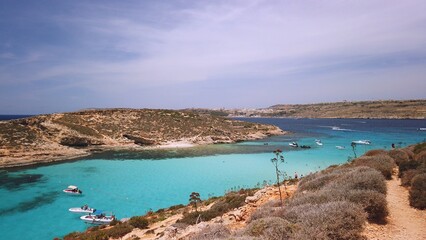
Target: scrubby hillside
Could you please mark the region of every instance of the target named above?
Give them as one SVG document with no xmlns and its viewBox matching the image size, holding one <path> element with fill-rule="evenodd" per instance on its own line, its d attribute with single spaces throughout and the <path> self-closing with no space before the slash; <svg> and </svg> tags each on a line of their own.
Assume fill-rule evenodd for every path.
<svg viewBox="0 0 426 240">
<path fill-rule="evenodd" d="M 280 129 L 274 126 L 237 121 L 209 115 L 204 115 L 188 112 L 165 110 L 156 110 L 110 109 L 108 110 L 90 110 L 78 112 L 43 115 L 23 119 L 7 121 L 0 121 L 0 167 L 5 167 L 29 164 L 86 155 L 93 151 L 97 151 L 114 147 L 135 148 L 142 146 L 156 146 L 179 142 L 189 144 L 225 143 L 261 138 L 270 135 L 283 133 Z"/>
<path fill-rule="evenodd" d="M 300 118 L 366 118 L 401 119 L 426 119 L 426 100 L 412 100 L 390 101 L 378 101 L 340 102 L 328 103 L 306 104 L 281 104 L 261 109 L 243 109 L 227 110 L 223 109 L 219 111 L 214 111 L 215 114 L 234 116 L 254 117 L 277 117 Z M 198 111 L 204 112 L 199 109 Z"/>
</svg>

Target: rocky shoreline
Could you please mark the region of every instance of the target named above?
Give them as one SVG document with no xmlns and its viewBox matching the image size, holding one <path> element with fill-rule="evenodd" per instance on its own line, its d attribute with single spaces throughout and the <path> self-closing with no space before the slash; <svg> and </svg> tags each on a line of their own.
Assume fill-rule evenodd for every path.
<svg viewBox="0 0 426 240">
<path fill-rule="evenodd" d="M 0 168 L 16 167 L 75 159 L 106 151 L 122 150 L 143 151 L 149 149 L 190 147 L 201 145 L 223 143 L 231 143 L 264 138 L 268 136 L 286 133 L 276 126 L 238 121 L 220 117 L 183 111 L 162 110 L 140 109 L 109 109 L 107 110 L 90 110 L 78 112 L 41 115 L 28 118 L 0 122 Z"/>
</svg>

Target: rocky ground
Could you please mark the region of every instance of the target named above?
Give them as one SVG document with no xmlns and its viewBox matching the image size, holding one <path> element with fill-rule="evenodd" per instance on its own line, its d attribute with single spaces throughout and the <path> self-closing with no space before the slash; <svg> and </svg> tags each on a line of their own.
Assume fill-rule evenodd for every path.
<svg viewBox="0 0 426 240">
<path fill-rule="evenodd" d="M 19 166 L 63 160 L 90 155 L 95 152 L 118 149 L 142 150 L 148 147 L 183 147 L 195 145 L 218 143 L 229 143 L 240 141 L 258 139 L 271 135 L 284 134 L 282 130 L 275 126 L 238 121 L 212 115 L 181 111 L 143 109 L 139 110 L 131 109 L 109 109 L 107 110 L 90 110 L 78 112 L 43 115 L 22 119 L 7 121 L 0 121 L 0 168 Z"/>
<path fill-rule="evenodd" d="M 278 187 L 269 186 L 258 191 L 253 195 L 246 198 L 246 204 L 238 208 L 228 212 L 223 215 L 206 222 L 202 222 L 196 225 L 191 225 L 182 229 L 173 226 L 178 220 L 182 218 L 182 214 L 178 214 L 168 218 L 163 221 L 150 225 L 148 229 L 135 229 L 130 233 L 121 238 L 124 239 L 140 239 L 151 240 L 155 239 L 172 240 L 188 240 L 197 233 L 210 226 L 218 225 L 222 225 L 235 232 L 244 228 L 247 224 L 252 213 L 259 207 L 270 201 L 279 199 Z M 296 185 L 291 185 L 286 187 L 286 191 L 281 185 L 281 189 L 285 198 L 290 197 L 296 189 Z M 212 203 L 200 210 L 206 210 L 214 204 Z"/>
</svg>

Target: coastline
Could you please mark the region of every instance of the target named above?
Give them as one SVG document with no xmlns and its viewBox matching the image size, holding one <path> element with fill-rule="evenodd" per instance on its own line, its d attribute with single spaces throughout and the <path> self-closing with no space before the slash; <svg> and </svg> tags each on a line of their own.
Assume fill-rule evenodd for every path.
<svg viewBox="0 0 426 240">
<path fill-rule="evenodd" d="M 260 139 L 273 135 L 286 134 L 282 129 L 272 125 L 253 123 L 212 116 L 180 111 L 143 109 L 109 109 L 107 110 L 91 110 L 68 113 L 61 113 L 46 115 L 40 115 L 22 119 L 0 121 L 0 169 L 26 166 L 34 164 L 49 163 L 75 159 L 90 156 L 95 153 L 108 151 L 123 150 L 141 151 L 154 149 L 185 148 L 208 144 L 225 143 L 233 143 L 243 141 Z"/>
<path fill-rule="evenodd" d="M 270 136 L 288 134 L 288 132 L 284 131 L 277 127 L 275 131 L 271 131 L 267 134 L 259 132 L 255 134 L 248 135 L 243 139 L 239 139 L 223 141 L 215 141 L 209 136 L 206 141 L 205 138 L 201 141 L 197 140 L 197 137 L 183 139 L 165 142 L 149 146 L 142 146 L 135 144 L 123 144 L 115 145 L 93 146 L 82 148 L 76 148 L 68 147 L 56 150 L 42 151 L 25 151 L 12 156 L 0 158 L 0 170 L 13 169 L 38 165 L 53 164 L 68 161 L 77 161 L 83 158 L 90 157 L 96 154 L 111 151 L 127 151 L 142 152 L 146 150 L 164 150 L 180 148 L 190 148 L 207 145 L 220 144 L 230 144 L 238 142 L 263 139 Z"/>
</svg>

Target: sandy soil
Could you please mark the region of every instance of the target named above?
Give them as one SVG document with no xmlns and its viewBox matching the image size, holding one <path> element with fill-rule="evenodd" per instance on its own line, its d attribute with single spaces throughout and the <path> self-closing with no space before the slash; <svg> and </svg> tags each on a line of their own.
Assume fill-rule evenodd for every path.
<svg viewBox="0 0 426 240">
<path fill-rule="evenodd" d="M 380 240 L 384 239 L 391 240 L 409 240 L 426 239 L 426 210 L 418 210 L 409 206 L 408 194 L 408 190 L 400 185 L 400 180 L 395 176 L 393 176 L 393 180 L 387 181 L 388 192 L 387 196 L 388 206 L 390 213 L 388 219 L 388 224 L 384 225 L 371 224 L 367 224 L 365 231 L 365 234 L 369 240 Z"/>
</svg>

